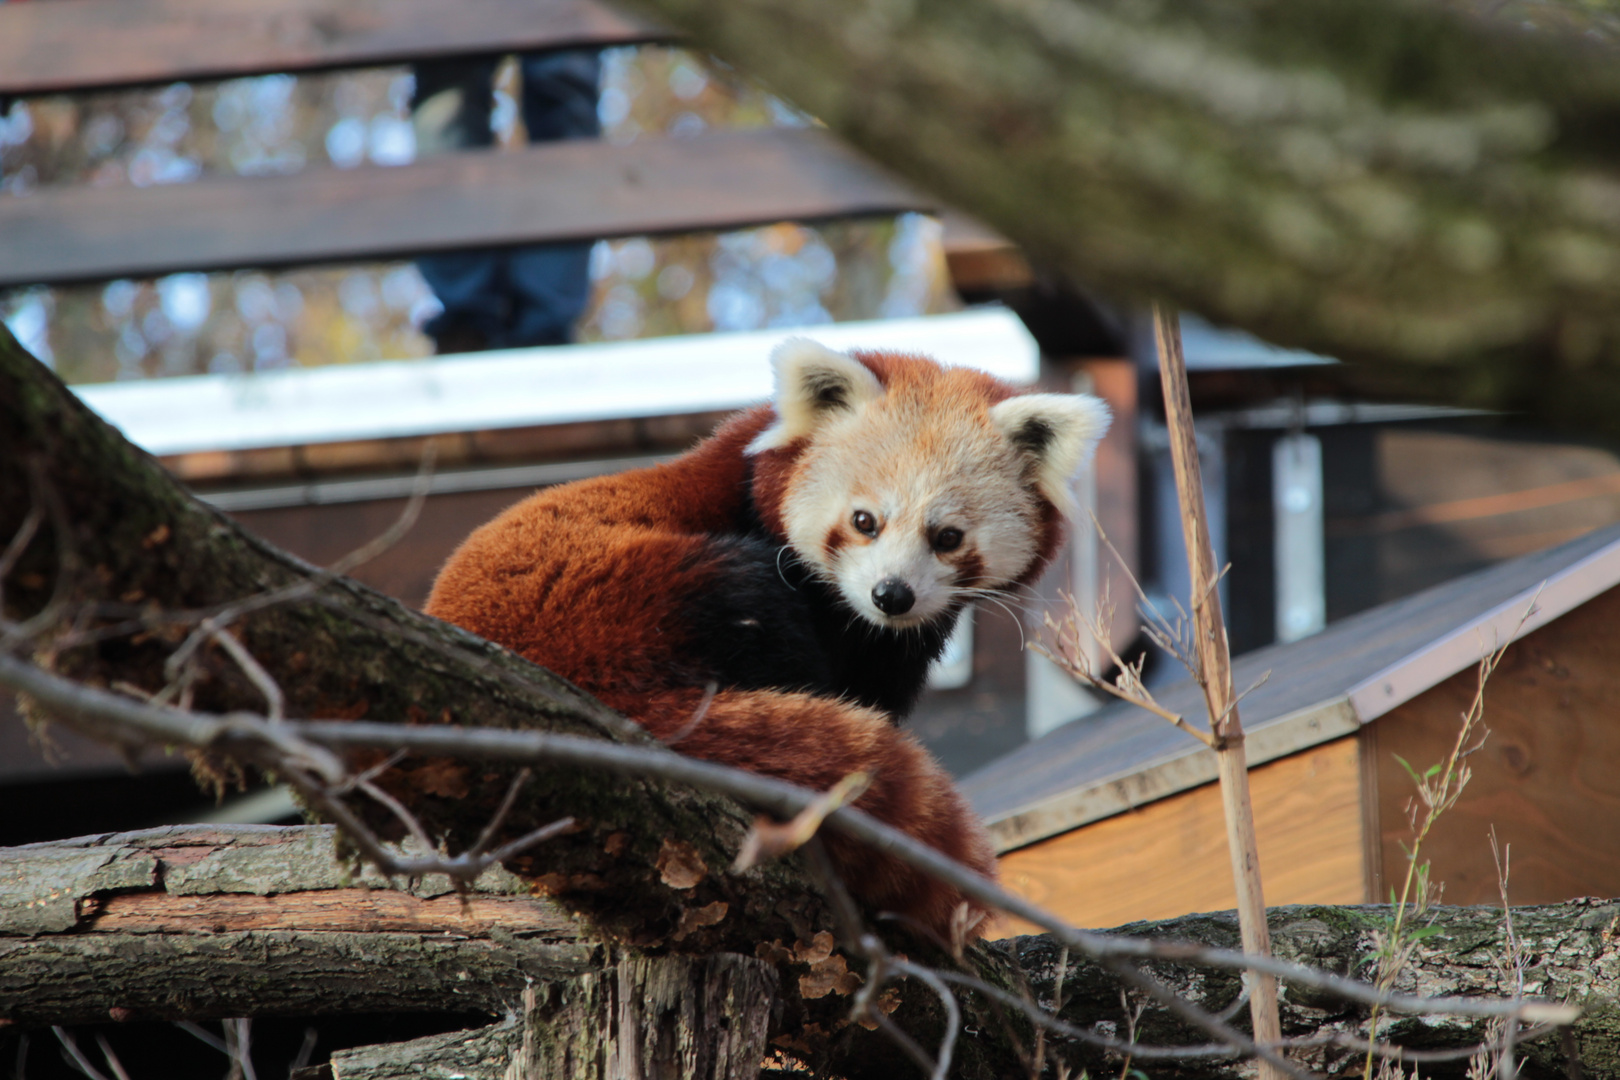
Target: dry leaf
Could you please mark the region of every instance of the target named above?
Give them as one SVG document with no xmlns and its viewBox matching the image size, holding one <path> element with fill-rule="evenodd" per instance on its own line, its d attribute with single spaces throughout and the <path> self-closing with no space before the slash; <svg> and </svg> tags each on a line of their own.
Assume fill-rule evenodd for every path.
<svg viewBox="0 0 1620 1080">
<path fill-rule="evenodd" d="M 697 929 L 715 925 L 722 921 L 729 911 L 729 904 L 723 901 L 717 901 L 703 907 L 684 909 L 679 924 L 673 936 L 673 940 L 680 941 Z"/>
<path fill-rule="evenodd" d="M 810 1023 L 803 1026 L 797 1034 L 787 1033 L 777 1036 L 770 1041 L 773 1045 L 795 1050 L 808 1055 L 816 1053 L 818 1047 L 825 1045 L 828 1033 L 817 1023 Z"/>
<path fill-rule="evenodd" d="M 836 993 L 846 996 L 854 994 L 859 988 L 863 980 L 857 973 L 849 970 L 843 957 L 835 954 L 813 964 L 809 973 L 798 978 L 801 996 L 806 999 L 823 997 L 830 993 Z"/>
<path fill-rule="evenodd" d="M 707 875 L 707 867 L 695 847 L 683 841 L 665 839 L 662 843 L 656 865 L 663 883 L 672 888 L 683 890 L 693 888 Z"/>
<path fill-rule="evenodd" d="M 424 794 L 454 799 L 464 799 L 470 792 L 468 767 L 449 759 L 434 759 L 404 774 L 405 781 L 414 789 Z"/>
<path fill-rule="evenodd" d="M 630 838 L 628 833 L 620 831 L 611 834 L 604 839 L 604 851 L 607 856 L 616 858 L 624 852 L 628 846 Z"/>
<path fill-rule="evenodd" d="M 901 1005 L 901 999 L 897 988 L 892 986 L 884 990 L 870 1005 L 887 1016 L 891 1014 Z M 876 1030 L 878 1026 L 869 1011 L 856 1019 L 856 1023 L 868 1030 Z"/>
<path fill-rule="evenodd" d="M 786 824 L 779 824 L 764 816 L 758 816 L 732 866 L 733 872 L 743 872 L 767 860 L 780 857 L 796 849 L 814 837 L 828 814 L 860 797 L 870 785 L 871 777 L 867 773 L 857 771 L 845 777 L 817 798 Z"/>
<path fill-rule="evenodd" d="M 756 957 L 765 962 L 778 965 L 793 962 L 794 958 L 793 952 L 780 941 L 760 942 L 756 947 Z"/>
<path fill-rule="evenodd" d="M 172 533 L 168 524 L 162 524 L 153 529 L 142 541 L 142 548 L 149 550 L 166 542 Z"/>
<path fill-rule="evenodd" d="M 797 942 L 794 947 L 794 959 L 803 963 L 814 964 L 825 960 L 831 955 L 836 942 L 833 934 L 827 930 L 816 933 L 811 942 Z"/>
<path fill-rule="evenodd" d="M 970 935 L 987 917 L 987 913 L 981 912 L 974 913 L 968 901 L 961 901 L 953 911 L 950 929 L 950 939 L 951 951 L 956 960 L 961 961 Z"/>
<path fill-rule="evenodd" d="M 547 897 L 553 897 L 566 893 L 568 884 L 567 877 L 560 873 L 552 872 L 535 877 L 529 881 L 529 888 L 532 895 Z"/>
</svg>

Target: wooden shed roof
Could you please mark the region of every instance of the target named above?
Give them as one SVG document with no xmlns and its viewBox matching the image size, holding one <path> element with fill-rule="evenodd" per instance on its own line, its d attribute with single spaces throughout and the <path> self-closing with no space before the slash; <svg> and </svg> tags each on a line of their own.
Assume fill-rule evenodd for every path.
<svg viewBox="0 0 1620 1080">
<path fill-rule="evenodd" d="M 1354 731 L 1479 660 L 1486 651 L 1548 623 L 1620 582 L 1620 525 L 1602 529 L 1555 548 L 1512 560 L 1346 619 L 1306 640 L 1259 649 L 1234 661 L 1234 682 L 1240 691 L 1266 678 L 1241 704 L 1250 765 L 1279 758 Z M 1036 740 L 964 779 L 963 788 L 989 826 L 1000 850 L 1010 850 L 1216 779 L 1215 755 L 1185 734 L 1133 705 L 1118 701 Z M 1200 723 L 1205 708 L 1196 685 L 1188 679 L 1155 694 L 1162 705 Z"/>
</svg>

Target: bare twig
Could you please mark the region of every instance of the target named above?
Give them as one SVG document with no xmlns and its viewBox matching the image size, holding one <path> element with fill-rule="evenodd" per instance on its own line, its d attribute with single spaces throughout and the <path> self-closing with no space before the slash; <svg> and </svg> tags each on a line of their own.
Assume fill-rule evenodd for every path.
<svg viewBox="0 0 1620 1080">
<path fill-rule="evenodd" d="M 1482 748 L 1490 732 L 1483 724 L 1486 685 L 1508 649 L 1537 608 L 1541 590 L 1539 586 L 1506 642 L 1499 642 L 1484 651 L 1478 665 L 1475 693 L 1463 716 L 1448 757 L 1420 773 L 1399 755 L 1395 759 L 1413 780 L 1417 798 L 1409 804 L 1408 815 L 1412 831 L 1411 847 L 1403 845 L 1407 866 L 1400 895 L 1394 898 L 1392 914 L 1388 926 L 1373 935 L 1378 959 L 1373 982 L 1381 989 L 1389 989 L 1410 958 L 1420 939 L 1409 924 L 1424 917 L 1432 904 L 1428 862 L 1421 857 L 1424 842 L 1438 819 L 1457 803 L 1472 777 L 1468 759 Z M 1370 1013 L 1368 1038 L 1376 1043 L 1381 1007 L 1375 1004 Z M 1371 1080 L 1373 1055 L 1369 1052 L 1362 1070 L 1363 1080 Z M 1502 1046 L 1511 1059 L 1511 1030 Z"/>
<path fill-rule="evenodd" d="M 1119 1080 L 1128 1080 L 1131 1065 L 1136 1055 L 1137 1043 L 1137 1026 L 1146 1007 L 1146 1001 L 1140 1002 L 1133 1009 L 1125 990 L 1121 989 L 1119 993 L 1127 1028 L 1127 1042 L 1130 1048 L 1125 1055 L 1121 1068 Z"/>
<path fill-rule="evenodd" d="M 211 613 L 201 615 L 197 627 L 165 662 L 166 679 L 176 681 L 199 647 L 245 616 L 274 606 L 312 597 L 315 593 L 390 549 L 413 528 L 429 493 L 437 454 L 436 448 L 429 442 L 422 456 L 411 495 L 397 520 L 381 534 L 310 577 L 288 586 L 252 596 L 221 607 Z"/>
<path fill-rule="evenodd" d="M 266 699 L 268 715 L 271 722 L 280 722 L 285 717 L 284 697 L 278 684 L 242 644 L 238 638 L 228 630 L 220 629 L 212 637 L 229 654 L 246 676 Z"/>
<path fill-rule="evenodd" d="M 221 1053 L 229 1055 L 229 1049 L 224 1041 L 192 1021 L 176 1021 L 175 1026 L 196 1038 Z"/>
<path fill-rule="evenodd" d="M 117 1080 L 131 1080 L 127 1071 L 103 1034 L 97 1032 L 96 1040 L 105 1062 Z"/>
<path fill-rule="evenodd" d="M 746 836 L 733 864 L 733 872 L 743 872 L 768 859 L 777 858 L 796 850 L 815 836 L 828 814 L 842 806 L 851 804 L 870 787 L 871 776 L 864 772 L 855 772 L 846 776 L 785 823 L 779 824 L 765 817 L 758 818 Z"/>
<path fill-rule="evenodd" d="M 39 612 L 20 623 L 11 623 L 0 608 L 0 649 L 11 649 L 34 638 L 46 628 L 56 625 L 69 605 L 72 584 L 78 574 L 79 562 L 73 542 L 66 509 L 57 491 L 45 478 L 45 471 L 39 460 L 34 459 L 29 464 L 31 496 L 35 509 L 42 505 L 51 523 L 57 550 L 57 573 L 51 597 Z M 26 519 L 18 534 L 28 528 Z"/>
<path fill-rule="evenodd" d="M 73 1035 L 60 1026 L 53 1026 L 52 1030 L 61 1045 L 64 1059 L 69 1065 L 92 1080 L 109 1080 L 106 1076 L 94 1067 L 85 1056 Z"/>
<path fill-rule="evenodd" d="M 222 1021 L 226 1045 L 231 1064 L 226 1080 L 256 1080 L 256 1074 L 251 1057 L 251 1020 L 246 1018 L 235 1018 Z"/>
<path fill-rule="evenodd" d="M 31 509 L 5 549 L 0 555 L 0 615 L 4 610 L 4 588 L 6 580 L 44 520 L 44 511 L 36 504 Z"/>
<path fill-rule="evenodd" d="M 1115 682 L 1110 682 L 1093 671 L 1081 648 L 1069 644 L 1076 640 L 1073 634 L 1048 614 L 1044 615 L 1045 626 L 1057 635 L 1058 651 L 1054 652 L 1041 643 L 1030 644 L 1029 648 L 1052 661 L 1080 682 L 1148 711 L 1209 746 L 1214 747 L 1214 736 L 1189 724 L 1184 717 L 1163 707 L 1146 688 L 1141 676 L 1143 656 L 1134 664 L 1124 661 L 1105 641 L 1100 631 L 1087 628 L 1104 647 L 1114 665 L 1120 672 Z M 1064 621 L 1073 622 L 1076 618 L 1076 602 L 1070 598 L 1071 612 Z"/>
<path fill-rule="evenodd" d="M 547 732 L 432 725 L 412 726 L 363 721 L 287 721 L 277 726 L 246 714 L 207 716 L 132 700 L 55 676 L 20 658 L 0 653 L 0 683 L 30 694 L 57 717 L 81 724 L 87 732 L 106 738 L 115 727 L 146 740 L 252 755 L 267 743 L 303 754 L 365 747 L 482 760 L 575 765 L 627 775 L 654 777 L 724 794 L 786 819 L 800 812 L 822 794 L 768 777 L 677 754 L 660 745 L 623 745 L 601 739 Z M 1166 960 L 1228 970 L 1254 969 L 1351 1001 L 1415 1015 L 1512 1016 L 1533 1023 L 1572 1023 L 1581 1014 L 1576 1007 L 1543 1002 L 1509 1002 L 1483 998 L 1429 997 L 1383 992 L 1359 982 L 1302 965 L 1226 949 L 1107 935 L 1073 928 L 1054 915 L 857 808 L 847 805 L 827 815 L 826 825 L 951 885 L 968 897 L 1045 928 L 1061 943 L 1095 959 Z M 329 801 L 344 814 L 338 825 L 354 820 L 336 800 Z"/>
<path fill-rule="evenodd" d="M 1227 635 L 1221 608 L 1219 581 L 1203 498 L 1200 464 L 1177 313 L 1155 304 L 1153 316 L 1165 410 L 1193 596 L 1198 682 L 1203 690 L 1214 742 L 1244 951 L 1257 955 L 1269 955 L 1270 944 L 1249 786 L 1244 735 L 1234 692 Z M 1267 973 L 1252 970 L 1245 978 L 1250 981 L 1250 1014 L 1257 1041 L 1268 1044 L 1280 1041 L 1281 1031 L 1275 980 Z M 1260 1066 L 1260 1080 L 1274 1078 L 1276 1062 L 1269 1059 Z"/>
<path fill-rule="evenodd" d="M 470 849 L 468 854 L 476 856 L 484 852 L 504 825 L 522 789 L 532 776 L 532 770 L 525 765 L 514 777 L 502 802 L 495 813 Z"/>
<path fill-rule="evenodd" d="M 889 957 L 887 967 L 895 972 L 915 978 L 934 991 L 940 1000 L 946 1015 L 946 1030 L 942 1038 L 935 1068 L 931 1075 L 934 1080 L 947 1080 L 956 1042 L 961 1030 L 960 1006 L 936 970 L 896 957 Z"/>
</svg>

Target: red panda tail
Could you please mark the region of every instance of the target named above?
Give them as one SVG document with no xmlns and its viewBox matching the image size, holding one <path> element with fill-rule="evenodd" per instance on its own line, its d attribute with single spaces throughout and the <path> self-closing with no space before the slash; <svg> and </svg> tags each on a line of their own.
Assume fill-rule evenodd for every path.
<svg viewBox="0 0 1620 1080">
<path fill-rule="evenodd" d="M 663 740 L 678 739 L 673 747 L 683 754 L 778 778 L 815 790 L 825 790 L 852 772 L 863 771 L 872 776 L 872 784 L 855 805 L 987 877 L 996 877 L 994 851 L 979 821 L 941 766 L 912 736 L 896 729 L 886 713 L 806 694 L 769 691 L 725 691 L 717 694 L 701 721 L 692 725 L 702 692 L 681 690 L 604 698 Z M 844 881 L 856 898 L 873 910 L 895 912 L 915 920 L 949 941 L 964 896 L 956 889 L 856 841 L 828 831 L 826 847 Z M 980 903 L 968 900 L 968 937 L 979 937 L 988 912 Z"/>
</svg>

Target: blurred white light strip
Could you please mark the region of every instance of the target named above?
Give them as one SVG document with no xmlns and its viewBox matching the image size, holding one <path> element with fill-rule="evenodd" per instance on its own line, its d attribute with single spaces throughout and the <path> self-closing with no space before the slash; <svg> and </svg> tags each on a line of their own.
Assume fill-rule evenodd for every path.
<svg viewBox="0 0 1620 1080">
<path fill-rule="evenodd" d="M 1312 353 L 1273 346 L 1241 331 L 1220 329 L 1197 317 L 1182 313 L 1180 323 L 1186 365 L 1189 371 L 1265 368 L 1282 368 L 1336 364 L 1335 360 Z"/>
<path fill-rule="evenodd" d="M 74 389 L 87 404 L 146 450 L 157 455 L 333 442 L 726 410 L 765 400 L 771 392 L 770 350 L 786 337 L 808 337 L 837 349 L 890 350 L 928 355 L 952 365 L 976 367 L 1020 384 L 1035 379 L 1040 355 L 1034 339 L 1012 313 L 994 308 L 928 317 L 833 324 L 791 329 L 682 336 L 622 342 L 497 351 L 412 361 L 372 363 L 238 375 L 201 376 L 79 386 Z"/>
</svg>

